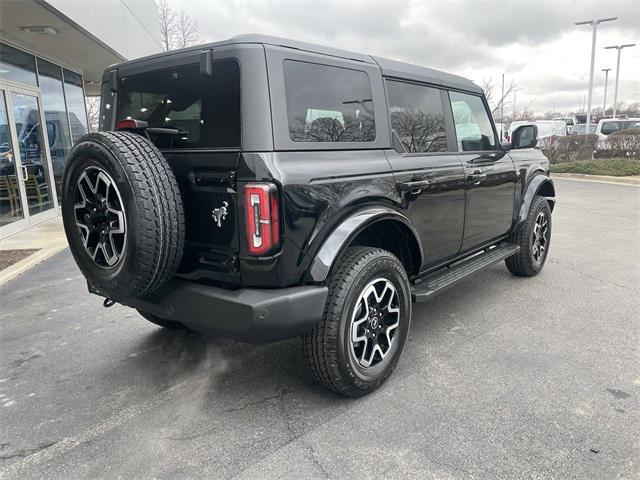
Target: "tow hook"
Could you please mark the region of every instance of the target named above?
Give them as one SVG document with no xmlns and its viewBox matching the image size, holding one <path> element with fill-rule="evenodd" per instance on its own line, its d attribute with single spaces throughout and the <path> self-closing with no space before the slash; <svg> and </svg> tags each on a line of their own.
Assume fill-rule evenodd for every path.
<svg viewBox="0 0 640 480">
<path fill-rule="evenodd" d="M 108 308 L 112 306 L 116 303 L 115 301 L 109 298 L 105 298 L 103 302 L 103 306 L 104 308 Z"/>
</svg>

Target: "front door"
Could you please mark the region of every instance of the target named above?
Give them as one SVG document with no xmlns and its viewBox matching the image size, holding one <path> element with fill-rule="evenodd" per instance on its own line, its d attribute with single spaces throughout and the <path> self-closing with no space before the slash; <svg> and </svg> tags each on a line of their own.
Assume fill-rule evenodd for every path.
<svg viewBox="0 0 640 480">
<path fill-rule="evenodd" d="M 423 270 L 454 256 L 459 252 L 463 236 L 465 200 L 464 170 L 454 149 L 455 145 L 447 135 L 445 112 L 446 92 L 439 89 L 417 84 L 388 80 L 386 85 L 392 130 L 394 149 L 386 152 L 393 171 L 396 184 L 400 192 L 403 207 L 418 231 L 422 244 L 424 257 Z"/>
<path fill-rule="evenodd" d="M 483 98 L 480 96 L 450 91 L 449 94 L 453 115 L 460 159 L 465 171 L 466 199 L 464 238 L 461 251 L 467 251 L 486 243 L 507 233 L 512 226 L 515 202 L 516 174 L 514 165 L 510 156 L 501 150 Z"/>
<path fill-rule="evenodd" d="M 0 103 L 0 237 L 4 237 L 31 225 L 52 217 L 56 214 L 57 206 L 56 192 L 52 180 L 52 171 L 47 134 L 38 91 L 10 85 L 0 85 L 2 96 Z"/>
</svg>

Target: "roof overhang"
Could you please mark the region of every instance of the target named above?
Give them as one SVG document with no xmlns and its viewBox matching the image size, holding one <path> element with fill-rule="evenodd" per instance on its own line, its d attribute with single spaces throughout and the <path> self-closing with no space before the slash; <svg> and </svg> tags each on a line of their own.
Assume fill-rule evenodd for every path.
<svg viewBox="0 0 640 480">
<path fill-rule="evenodd" d="M 1 0 L 0 5 L 0 38 L 18 47 L 83 74 L 85 82 L 85 88 L 88 95 L 99 94 L 100 84 L 104 69 L 111 64 L 122 62 L 125 58 L 79 25 L 43 0 Z M 44 34 L 32 33 L 24 28 L 35 26 L 53 27 L 55 34 Z"/>
</svg>

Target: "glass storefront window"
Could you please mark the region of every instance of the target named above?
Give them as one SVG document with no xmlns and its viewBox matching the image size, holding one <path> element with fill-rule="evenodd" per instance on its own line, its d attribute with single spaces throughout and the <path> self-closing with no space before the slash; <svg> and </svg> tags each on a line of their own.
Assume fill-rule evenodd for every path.
<svg viewBox="0 0 640 480">
<path fill-rule="evenodd" d="M 52 196 L 50 173 L 48 168 L 42 128 L 39 102 L 36 96 L 16 92 L 12 92 L 11 101 L 13 112 L 13 119 L 16 131 L 23 175 L 22 181 L 25 188 L 28 204 L 29 214 L 33 215 L 54 207 L 54 203 Z"/>
<path fill-rule="evenodd" d="M 40 88 L 47 130 L 47 134 L 53 169 L 53 173 L 58 199 L 61 200 L 62 184 L 62 177 L 67 156 L 71 150 L 72 144 L 63 88 L 63 80 L 61 67 L 39 58 L 37 59 Z"/>
<path fill-rule="evenodd" d="M 3 43 L 0 43 L 0 79 L 6 80 L 33 86 L 37 86 L 35 62 L 35 57 Z"/>
<path fill-rule="evenodd" d="M 82 76 L 67 69 L 63 69 L 64 81 L 64 88 L 69 116 L 72 139 L 74 143 L 83 135 L 88 132 L 86 109 L 84 93 L 82 80 Z"/>
<path fill-rule="evenodd" d="M 17 179 L 16 161 L 11 136 L 9 125 L 9 118 L 6 105 L 4 91 L 0 89 L 0 227 L 24 218 Z"/>
</svg>

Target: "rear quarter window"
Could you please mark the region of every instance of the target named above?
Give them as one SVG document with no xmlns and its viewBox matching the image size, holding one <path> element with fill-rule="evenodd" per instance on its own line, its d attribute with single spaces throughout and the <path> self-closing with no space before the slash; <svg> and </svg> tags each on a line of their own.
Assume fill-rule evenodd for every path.
<svg viewBox="0 0 640 480">
<path fill-rule="evenodd" d="M 291 60 L 285 60 L 283 64 L 289 135 L 293 142 L 373 142 L 376 137 L 373 98 L 368 74 L 362 71 L 338 67 Z"/>
<path fill-rule="evenodd" d="M 117 96 L 117 120 L 134 119 L 147 121 L 150 127 L 175 129 L 179 131 L 178 135 L 159 134 L 151 134 L 152 141 L 161 148 L 239 148 L 241 140 L 240 111 L 240 68 L 238 62 L 232 58 L 213 62 L 213 76 L 201 76 L 198 63 L 174 68 L 146 72 L 121 78 Z"/>
</svg>

